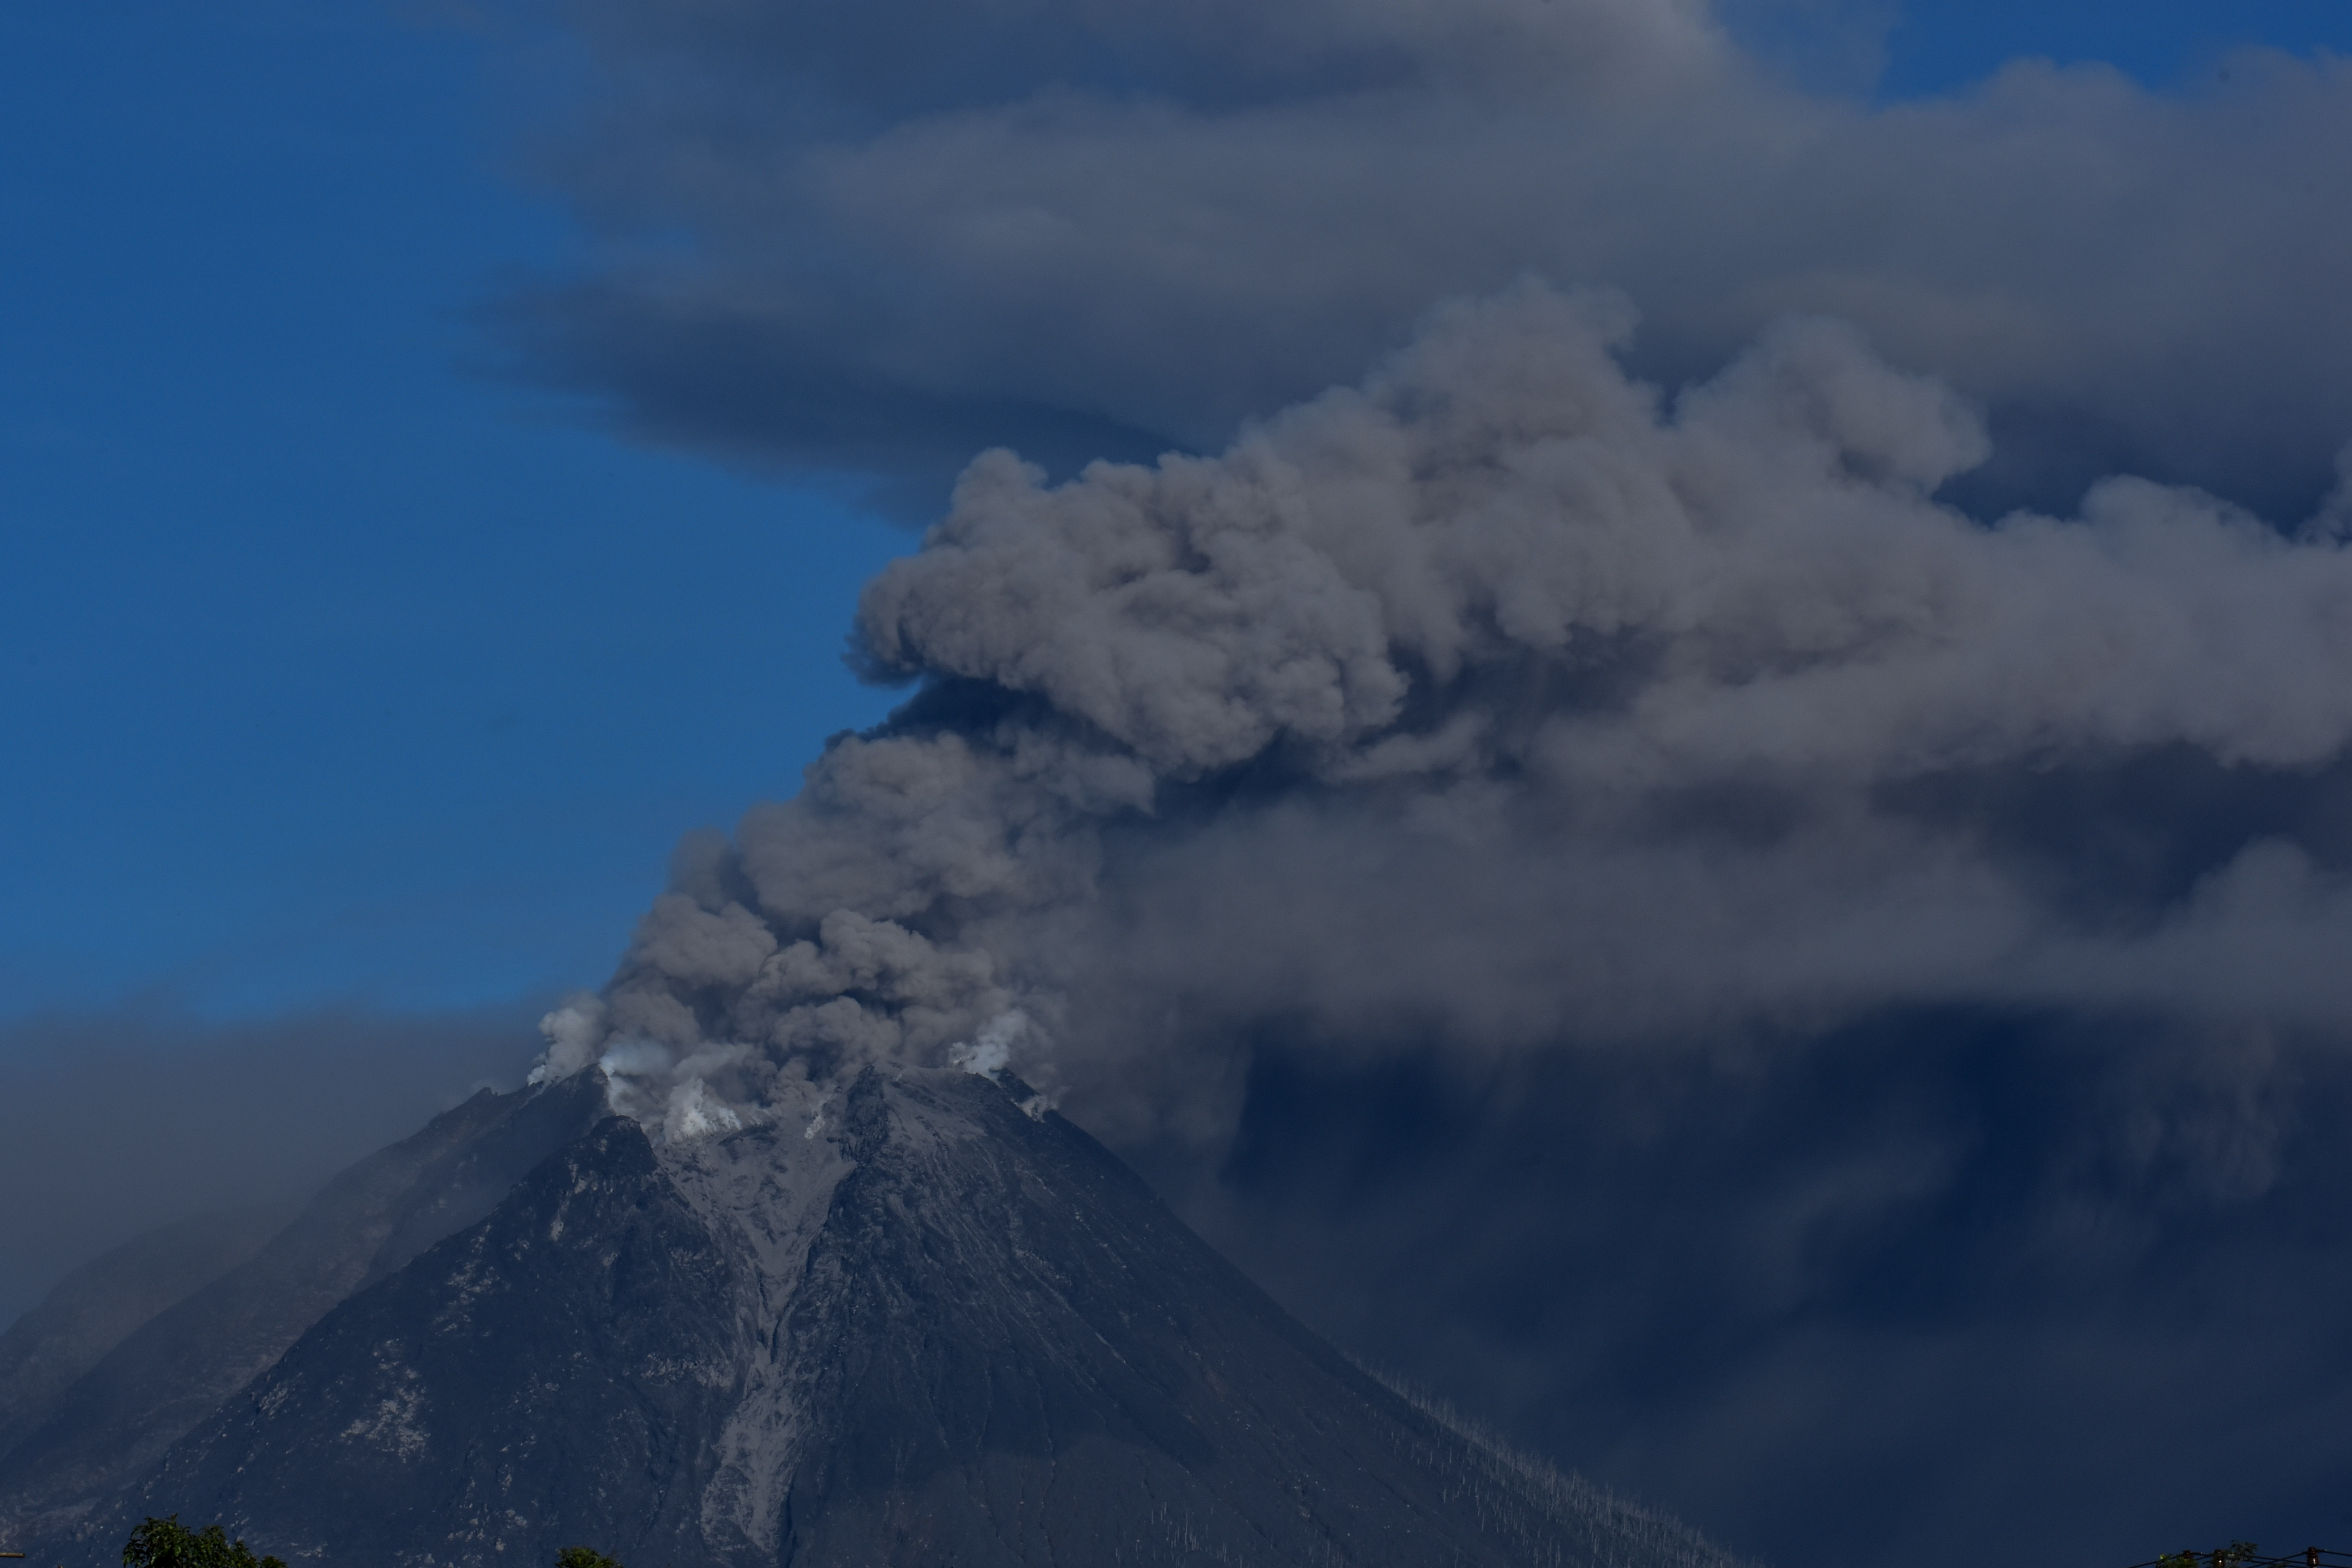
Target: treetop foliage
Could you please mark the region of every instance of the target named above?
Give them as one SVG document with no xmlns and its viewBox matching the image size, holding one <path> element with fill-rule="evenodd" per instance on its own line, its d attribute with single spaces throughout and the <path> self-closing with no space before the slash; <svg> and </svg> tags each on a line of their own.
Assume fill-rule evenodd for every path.
<svg viewBox="0 0 2352 1568">
<path fill-rule="evenodd" d="M 2251 1542 L 2236 1541 L 2229 1547 L 2204 1553 L 2190 1550 L 2161 1556 L 2157 1561 L 2158 1568 L 2206 1568 L 2209 1558 L 2210 1568 L 2243 1568 L 2258 1555 L 2256 1544 Z"/>
<path fill-rule="evenodd" d="M 175 1513 L 163 1518 L 150 1517 L 133 1531 L 121 1553 L 124 1568 L 288 1568 L 282 1560 L 272 1556 L 257 1558 L 241 1539 L 232 1541 L 217 1522 L 198 1532 L 181 1525 Z M 624 1568 L 618 1562 L 585 1546 L 566 1547 L 557 1553 L 556 1568 Z"/>
<path fill-rule="evenodd" d="M 614 1560 L 584 1546 L 572 1546 L 562 1550 L 556 1557 L 556 1568 L 623 1568 L 621 1564 Z"/>
<path fill-rule="evenodd" d="M 231 1541 L 217 1522 L 198 1532 L 179 1524 L 176 1513 L 161 1518 L 150 1517 L 133 1530 L 122 1551 L 124 1568 L 286 1568 L 284 1562 L 273 1556 L 257 1558 L 241 1539 Z"/>
</svg>

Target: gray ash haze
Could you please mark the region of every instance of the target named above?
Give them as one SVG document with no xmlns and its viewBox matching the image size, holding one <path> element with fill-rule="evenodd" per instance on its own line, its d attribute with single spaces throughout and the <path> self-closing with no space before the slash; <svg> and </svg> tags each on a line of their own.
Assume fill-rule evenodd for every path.
<svg viewBox="0 0 2352 1568">
<path fill-rule="evenodd" d="M 1829 313 L 1856 324 L 1895 363 L 1932 371 L 1986 407 L 2000 442 L 1993 460 L 1955 488 L 1987 505 L 2071 506 L 2085 483 L 2116 470 L 2208 486 L 2284 519 L 2308 511 L 2352 423 L 2340 282 L 2352 258 L 2352 170 L 2338 153 L 2352 127 L 2345 63 L 2251 53 L 2221 61 L 2182 94 L 2155 95 L 2111 69 L 2021 61 L 1963 94 L 1874 110 L 1851 96 L 1802 90 L 1743 51 L 1700 0 L 1271 0 L 1168 7 L 1118 0 L 901 0 L 848 8 L 753 0 L 541 0 L 580 28 L 596 89 L 541 164 L 609 241 L 601 268 L 510 301 L 506 330 L 537 370 L 607 401 L 625 428 L 741 459 L 941 477 L 1000 440 L 1065 473 L 1088 458 L 1220 448 L 1237 424 L 1357 378 L 1443 298 L 1495 292 L 1530 269 L 1561 285 L 1622 288 L 1643 313 L 1634 363 L 1670 383 L 1709 375 L 1783 314 Z M 1811 5 L 1868 44 L 1874 7 Z"/>
<path fill-rule="evenodd" d="M 259 1021 L 205 1022 L 152 997 L 112 1013 L 39 1016 L 0 1023 L 0 1102 L 9 1111 L 0 1149 L 9 1200 L 0 1206 L 0 1327 L 34 1304 L 67 1271 L 143 1231 L 218 1210 L 277 1210 L 299 1201 L 360 1153 L 398 1139 L 486 1084 L 512 1087 L 522 1076 L 515 1042 L 528 1036 L 532 1011 L 511 1006 L 405 1017 L 354 1007 L 316 1009 Z"/>
<path fill-rule="evenodd" d="M 2352 571 L 2331 508 L 2285 531 L 2200 491 L 2115 478 L 2063 517 L 2019 510 L 1988 526 L 1932 498 L 1990 451 L 1979 415 L 1938 380 L 1890 368 L 1847 323 L 1788 319 L 1717 374 L 1670 396 L 1629 378 L 1612 351 L 1633 328 L 1622 300 L 1530 284 L 1448 306 L 1368 379 L 1252 424 L 1219 456 L 1093 466 L 1059 486 L 1003 450 L 975 460 L 921 548 L 866 589 L 855 651 L 875 676 L 921 683 L 889 726 L 834 741 L 793 798 L 688 844 L 610 988 L 550 1016 L 550 1075 L 603 1061 L 623 1106 L 677 1138 L 822 1110 L 844 1067 L 875 1059 L 1007 1067 L 1147 1163 L 1310 1315 L 1507 1415 L 1551 1447 L 1780 1555 L 1813 1544 L 1859 1562 L 1891 1539 L 1916 1556 L 2035 1447 L 1999 1429 L 2091 1403 L 2129 1479 L 2076 1473 L 2027 1527 L 2102 1546 L 2069 1499 L 2117 1494 L 2179 1529 L 2223 1525 L 2149 1485 L 2140 1431 L 2263 1378 L 2284 1398 L 2308 1363 L 2243 1364 L 2227 1294 L 2336 1258 L 2340 1230 L 2271 1218 L 2300 1203 L 2352 1013 L 2342 756 L 2352 728 Z M 2222 1251 L 2141 1278 L 2188 1231 Z M 1926 1471 L 1892 1493 L 1878 1472 L 1901 1458 Z M 2266 1255 L 2239 1222 L 2288 1231 Z"/>
<path fill-rule="evenodd" d="M 537 165 L 606 238 L 594 266 L 514 291 L 493 317 L 520 371 L 591 395 L 626 433 L 765 469 L 850 472 L 930 529 L 857 605 L 851 657 L 909 699 L 882 731 L 835 739 L 790 797 L 688 842 L 609 987 L 551 1016 L 548 1073 L 604 1061 L 631 1109 L 677 1136 L 823 1106 L 845 1062 L 1002 1062 L 1117 1147 L 1308 1321 L 1570 1463 L 1780 1563 L 1955 1564 L 2026 1552 L 2120 1564 L 2196 1540 L 2352 1541 L 2352 1368 L 2341 1345 L 2352 1184 L 2332 1148 L 2352 1102 L 2352 78 L 2342 61 L 2249 52 L 2164 95 L 2106 69 L 2021 62 L 1967 92 L 1880 109 L 1759 62 L 1702 5 L 1664 0 L 1473 0 L 1473 4 L 573 5 L 592 87 Z"/>
<path fill-rule="evenodd" d="M 856 668 L 907 697 L 886 726 L 837 738 L 730 831 L 692 833 L 607 984 L 549 1013 L 541 1079 L 604 1067 L 617 1105 L 671 1140 L 823 1113 L 854 1065 L 901 1061 L 1009 1070 L 1139 1166 L 1188 1217 L 1314 1327 L 1559 1460 L 1780 1564 L 2129 1563 L 2188 1543 L 2352 1544 L 2352 1355 L 2339 1321 L 2352 1272 L 2352 66 L 2250 51 L 2164 94 L 2106 69 L 2021 62 L 1963 93 L 1883 107 L 1760 59 L 1699 0 L 963 1 L 516 0 L 562 37 L 569 106 L 529 159 L 599 237 L 581 269 L 514 286 L 485 317 L 510 373 L 585 396 L 623 433 L 759 471 L 846 479 L 929 531 L 842 612 Z"/>
<path fill-rule="evenodd" d="M 1059 487 L 1002 450 L 977 459 L 921 549 L 867 586 L 856 617 L 856 653 L 878 676 L 927 683 L 885 731 L 835 740 L 791 802 L 753 811 L 732 843 L 691 841 L 605 1000 L 556 1023 L 560 1069 L 598 1057 L 662 1089 L 668 1124 L 688 1131 L 764 1096 L 771 1063 L 996 1049 L 1030 1080 L 1139 1129 L 1221 1135 L 1230 1120 L 1231 1043 L 1263 1018 L 1370 1057 L 1432 1037 L 1484 1062 L 1571 1038 L 1606 1048 L 1835 1028 L 1884 1008 L 1921 1005 L 2149 1014 L 2199 1028 L 2342 1029 L 2352 1011 L 2339 972 L 2352 918 L 2334 764 L 2352 728 L 2352 564 L 2325 517 L 2290 537 L 2203 493 L 2114 479 L 2066 519 L 2020 511 L 1988 528 L 1930 498 L 1989 450 L 1979 419 L 1941 384 L 1889 369 L 1847 325 L 1786 321 L 1717 376 L 1669 399 L 1627 378 L 1610 352 L 1631 326 L 1622 305 L 1531 285 L 1448 308 L 1370 379 L 1255 424 L 1221 456 L 1094 467 Z M 2178 779 L 2235 805 L 2242 820 L 2195 845 L 2134 796 Z"/>
</svg>

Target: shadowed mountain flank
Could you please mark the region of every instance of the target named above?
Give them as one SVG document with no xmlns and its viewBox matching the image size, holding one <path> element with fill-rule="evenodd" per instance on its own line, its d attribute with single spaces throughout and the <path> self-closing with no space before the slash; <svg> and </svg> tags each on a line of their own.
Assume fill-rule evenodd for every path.
<svg viewBox="0 0 2352 1568">
<path fill-rule="evenodd" d="M 62 1394 L 131 1333 L 161 1313 L 247 1260 L 295 1215 L 289 1205 L 255 1207 L 201 1214 L 147 1231 L 76 1269 L 0 1336 L 0 1434 L 22 1434 L 42 1424 Z"/>
<path fill-rule="evenodd" d="M 100 1550 L 150 1511 L 213 1519 L 288 1560 L 357 1565 L 538 1562 L 583 1539 L 629 1562 L 710 1564 L 1351 1563 L 1715 1568 L 1730 1561 L 1692 1532 L 1498 1450 L 1377 1382 L 1296 1322 L 1197 1237 L 1126 1167 L 1018 1084 L 958 1071 L 866 1068 L 803 1125 L 772 1121 L 704 1140 L 656 1142 L 633 1120 L 607 1117 L 553 1152 L 480 1219 L 350 1295 L 131 1485 L 109 1489 L 72 1533 L 75 1551 Z"/>
<path fill-rule="evenodd" d="M 355 1290 L 395 1273 L 434 1241 L 481 1220 L 521 1177 L 602 1114 L 601 1098 L 589 1084 L 572 1082 L 505 1096 L 483 1090 L 405 1139 L 350 1167 L 251 1257 L 139 1324 L 60 1391 L 47 1394 L 34 1421 L 6 1433 L 11 1445 L 0 1458 L 0 1528 L 37 1539 L 68 1529 L 98 1500 L 115 1494 L 152 1468 L 168 1447 L 272 1363 L 327 1311 Z M 107 1296 L 106 1311 L 122 1312 L 137 1306 L 129 1279 Z"/>
</svg>

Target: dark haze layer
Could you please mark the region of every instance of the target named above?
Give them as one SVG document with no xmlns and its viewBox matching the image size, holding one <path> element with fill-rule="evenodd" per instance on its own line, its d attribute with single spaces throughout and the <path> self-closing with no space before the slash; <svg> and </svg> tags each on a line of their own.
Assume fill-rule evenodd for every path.
<svg viewBox="0 0 2352 1568">
<path fill-rule="evenodd" d="M 848 9 L 793 0 L 528 0 L 572 25 L 592 64 L 577 118 L 539 169 L 605 244 L 590 267 L 514 295 L 500 315 L 524 370 L 603 399 L 630 433 L 756 463 L 872 474 L 925 521 L 971 451 L 1003 441 L 1066 475 L 1087 459 L 1218 448 L 1241 422 L 1354 378 L 1444 298 L 1493 291 L 1521 273 L 1630 291 L 1647 318 L 1643 368 L 1673 382 L 1711 374 L 1780 315 L 1819 311 L 1858 322 L 1899 362 L 1932 368 L 1990 408 L 2000 455 L 1963 486 L 1979 510 L 2070 506 L 2085 484 L 2117 470 L 2204 485 L 2276 514 L 2307 510 L 2352 426 L 2347 318 L 2335 302 L 2352 248 L 2352 176 L 2336 153 L 2352 127 L 2352 70 L 2257 52 L 2222 61 L 2180 94 L 2150 92 L 2107 68 L 2026 61 L 1948 99 L 1886 105 L 1801 89 L 1741 50 L 1704 0 L 1271 0 L 1168 7 L 1133 0 L 893 0 Z M 1817 4 L 1772 10 L 1865 31 L 1885 7 Z"/>
<path fill-rule="evenodd" d="M 2338 975 L 2352 936 L 2341 760 L 2352 729 L 2352 574 L 2339 499 L 2288 529 L 2200 493 L 2126 478 L 2095 487 L 2076 515 L 1972 520 L 1936 497 L 1990 450 L 1977 413 L 1941 383 L 1892 369 L 1843 323 L 1786 321 L 1715 379 L 1669 397 L 1624 373 L 1621 304 L 1531 285 L 1452 308 L 1374 375 L 1256 425 L 1219 457 L 1094 467 L 1060 487 L 1004 452 L 974 462 L 948 516 L 864 595 L 858 647 L 875 673 L 923 683 L 892 725 L 833 742 L 793 800 L 751 812 L 732 840 L 692 839 L 609 989 L 551 1016 L 544 1078 L 604 1066 L 620 1104 L 674 1142 L 816 1114 L 863 1062 L 1009 1066 L 1126 1151 L 1317 1321 L 1496 1410 L 1581 1463 L 1735 1530 L 1743 1548 L 1870 1561 L 1895 1534 L 1922 1561 L 1958 1561 L 1986 1540 L 1969 1476 L 2014 1491 L 2012 1423 L 2071 1435 L 2033 1461 L 2041 1500 L 1999 1535 L 2108 1551 L 2112 1523 L 2064 1523 L 2081 1496 L 2126 1496 L 2191 1536 L 2247 1510 L 2308 1516 L 2321 1490 L 2281 1458 L 2202 1495 L 2134 1445 L 2153 1397 L 2229 1428 L 2252 1386 L 2284 1392 L 2283 1363 L 2221 1363 L 2205 1344 L 2253 1326 L 2202 1279 L 2331 1258 L 2334 1209 L 2299 1139 L 2294 1085 L 2333 1083 L 2352 1003 Z M 1491 1226 L 1502 1271 L 1426 1267 Z M 1675 1265 L 1624 1270 L 1624 1237 L 1657 1231 Z M 1860 1535 L 1822 1524 L 1813 1497 L 1853 1498 Z M 1601 1167 L 1540 1155 L 1553 1143 L 1633 1151 Z M 1278 1152 L 1352 1149 L 1327 1179 Z M 1398 1071 L 1428 1075 L 1425 1106 L 1394 1088 Z M 1883 1330 L 1887 1302 L 1937 1305 Z M 1959 1290 L 1982 1267 L 2012 1289 Z"/>
</svg>

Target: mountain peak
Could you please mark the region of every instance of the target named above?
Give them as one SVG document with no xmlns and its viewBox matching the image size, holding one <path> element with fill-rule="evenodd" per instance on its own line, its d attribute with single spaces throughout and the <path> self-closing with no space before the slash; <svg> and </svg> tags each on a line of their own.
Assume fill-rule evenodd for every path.
<svg viewBox="0 0 2352 1568">
<path fill-rule="evenodd" d="M 1014 1079 L 953 1069 L 864 1067 L 809 1117 L 667 1141 L 624 1116 L 603 1115 L 516 1182 L 489 1213 L 346 1299 L 178 1443 L 135 1485 L 93 1500 L 79 1541 L 103 1548 L 147 1512 L 215 1520 L 286 1559 L 358 1565 L 546 1562 L 559 1547 L 588 1540 L 626 1562 L 709 1564 L 1379 1563 L 1384 1568 L 1526 1563 L 1714 1568 L 1727 1560 L 1691 1533 L 1497 1452 L 1378 1383 L 1297 1323 L 1186 1228 L 1130 1171 Z"/>
</svg>

